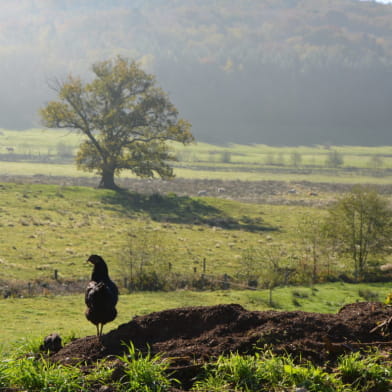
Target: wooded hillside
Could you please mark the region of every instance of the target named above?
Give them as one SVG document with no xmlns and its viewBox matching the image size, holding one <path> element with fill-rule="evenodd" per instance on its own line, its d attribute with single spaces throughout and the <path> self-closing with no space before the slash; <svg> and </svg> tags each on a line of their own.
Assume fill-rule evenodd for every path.
<svg viewBox="0 0 392 392">
<path fill-rule="evenodd" d="M 351 0 L 216 0 L 212 2 L 205 0 L 146 0 L 142 1 L 106 0 L 79 2 L 75 0 L 22 0 L 17 3 L 5 0 L 0 17 L 0 41 L 1 65 L 0 128 L 26 128 L 38 124 L 36 110 L 52 97 L 46 82 L 54 77 L 63 77 L 69 72 L 86 77 L 93 62 L 120 54 L 141 60 L 146 68 L 157 75 L 159 83 L 168 91 L 182 116 L 191 120 L 196 139 L 219 143 L 231 142 L 277 144 L 302 144 L 323 143 L 369 145 L 392 143 L 391 122 L 392 80 L 390 76 L 392 61 L 392 6 Z"/>
</svg>

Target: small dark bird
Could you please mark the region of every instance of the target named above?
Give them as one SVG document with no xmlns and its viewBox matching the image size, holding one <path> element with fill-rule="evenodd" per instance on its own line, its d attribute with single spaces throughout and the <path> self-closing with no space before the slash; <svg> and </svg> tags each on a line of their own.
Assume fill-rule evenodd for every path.
<svg viewBox="0 0 392 392">
<path fill-rule="evenodd" d="M 107 266 L 103 258 L 97 255 L 91 255 L 87 261 L 92 263 L 94 267 L 91 277 L 91 281 L 88 283 L 85 294 L 85 301 L 87 308 L 85 312 L 86 318 L 96 326 L 97 330 L 97 336 L 102 336 L 103 325 L 115 319 L 117 315 L 116 305 L 118 300 L 118 289 L 115 283 L 110 279 Z"/>
<path fill-rule="evenodd" d="M 41 343 L 40 350 L 43 351 L 48 351 L 52 353 L 57 353 L 62 347 L 62 340 L 59 334 L 55 333 L 52 333 L 44 338 L 44 341 L 42 345 Z"/>
</svg>

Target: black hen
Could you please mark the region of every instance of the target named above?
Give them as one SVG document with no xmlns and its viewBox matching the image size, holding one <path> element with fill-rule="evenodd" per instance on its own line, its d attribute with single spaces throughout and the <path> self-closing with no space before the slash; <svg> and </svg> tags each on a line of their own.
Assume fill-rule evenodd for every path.
<svg viewBox="0 0 392 392">
<path fill-rule="evenodd" d="M 92 263 L 94 266 L 91 279 L 87 286 L 85 296 L 85 302 L 87 306 L 85 313 L 87 319 L 97 326 L 97 336 L 102 336 L 103 325 L 114 320 L 117 315 L 116 305 L 118 300 L 118 289 L 114 282 L 109 277 L 107 266 L 103 258 L 97 255 L 91 255 L 87 261 Z"/>
</svg>

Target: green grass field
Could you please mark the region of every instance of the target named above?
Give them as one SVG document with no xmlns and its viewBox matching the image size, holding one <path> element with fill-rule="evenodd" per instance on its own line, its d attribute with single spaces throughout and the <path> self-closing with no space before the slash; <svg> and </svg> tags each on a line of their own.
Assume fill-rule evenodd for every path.
<svg viewBox="0 0 392 392">
<path fill-rule="evenodd" d="M 90 273 L 85 261 L 89 254 L 100 254 L 109 262 L 112 276 L 120 281 L 130 274 L 130 268 L 136 269 L 147 256 L 156 269 L 167 275 L 183 274 L 197 278 L 202 273 L 216 276 L 225 274 L 235 277 L 243 270 L 244 253 L 254 248 L 263 254 L 273 250 L 288 263 L 296 263 L 302 268 L 306 268 L 306 245 L 302 239 L 301 229 L 304 219 L 316 222 L 325 214 L 325 209 L 305 206 L 248 204 L 219 198 L 192 198 L 173 195 L 163 196 L 158 200 L 153 197 L 82 187 L 70 187 L 51 185 L 0 183 L 0 234 L 3 240 L 0 245 L 0 272 L 2 279 L 11 284 L 21 282 L 53 281 L 54 269 L 58 271 L 59 279 L 64 281 L 86 279 Z M 330 268 L 334 275 L 351 269 L 352 265 L 334 261 L 333 265 L 320 266 L 321 269 Z"/>
<path fill-rule="evenodd" d="M 247 250 L 254 247 L 261 250 L 280 249 L 279 256 L 302 266 L 299 224 L 304 215 L 315 221 L 325 213 L 321 208 L 247 204 L 223 199 L 168 196 L 157 200 L 131 193 L 119 194 L 113 191 L 89 188 L 5 183 L 0 185 L 0 273 L 2 290 L 9 286 L 31 282 L 37 286 L 42 282 L 54 284 L 71 281 L 87 280 L 92 268 L 85 261 L 90 253 L 102 254 L 108 262 L 112 277 L 122 286 L 123 277 L 130 274 L 130 251 L 143 253 L 145 248 L 153 249 L 150 262 L 156 262 L 163 274 L 170 275 L 182 274 L 199 278 L 205 261 L 207 275 L 221 276 L 225 274 L 235 276 L 244 270 L 242 254 Z M 81 335 L 92 333 L 94 328 L 85 321 L 83 314 L 84 305 L 82 295 L 55 296 L 43 285 L 38 297 L 1 299 L 2 343 L 28 336 L 34 336 L 56 331 L 67 334 L 75 333 Z M 266 309 L 268 292 L 264 290 L 211 291 L 199 292 L 182 290 L 165 293 L 151 293 L 145 292 L 122 296 L 119 307 L 120 316 L 112 326 L 128 321 L 133 315 L 180 306 L 237 302 L 250 309 Z M 334 312 L 345 303 L 360 300 L 359 289 L 367 289 L 377 294 L 382 301 L 390 289 L 390 285 L 352 285 L 336 283 L 332 285 L 318 285 L 316 291 L 303 287 L 287 287 L 274 290 L 273 299 L 278 309 Z M 236 226 L 231 229 L 216 228 L 206 222 L 234 222 Z M 346 271 L 351 267 L 339 264 L 337 270 Z M 58 271 L 59 283 L 53 280 L 54 269 Z M 259 230 L 253 231 L 248 229 L 249 222 Z M 234 284 L 231 289 L 243 288 Z M 168 271 L 168 261 L 172 267 Z"/>
<path fill-rule="evenodd" d="M 219 146 L 202 143 L 198 143 L 185 147 L 179 144 L 171 144 L 179 160 L 174 166 L 175 175 L 180 178 L 201 179 L 213 179 L 253 181 L 268 180 L 355 183 L 375 183 L 386 184 L 392 181 L 392 147 L 322 146 L 275 147 L 263 145 L 243 145 L 233 144 L 226 146 Z M 39 174 L 57 176 L 85 176 L 92 177 L 91 173 L 78 171 L 73 163 L 70 154 L 74 155 L 81 140 L 81 135 L 65 130 L 33 129 L 24 131 L 0 130 L 0 153 L 3 157 L 0 167 L 1 174 L 14 175 L 30 175 Z M 327 167 L 326 160 L 329 154 L 335 151 L 343 158 L 343 164 L 336 168 Z M 130 171 L 124 171 L 121 177 L 134 177 Z M 62 155 L 65 150 L 68 155 L 65 163 Z M 6 148 L 13 148 L 12 153 Z"/>
<path fill-rule="evenodd" d="M 206 274 L 236 276 L 244 269 L 243 254 L 252 247 L 262 250 L 279 249 L 279 256 L 304 268 L 306 257 L 301 239 L 300 223 L 304 217 L 315 222 L 326 213 L 323 208 L 276 205 L 249 204 L 214 198 L 192 198 L 169 195 L 156 200 L 147 196 L 81 187 L 5 183 L 0 185 L 0 281 L 2 288 L 31 283 L 53 282 L 54 271 L 58 270 L 59 282 L 87 280 L 91 270 L 85 261 L 88 255 L 94 253 L 100 254 L 108 261 L 112 277 L 122 286 L 123 276 L 129 276 L 134 251 L 143 254 L 143 248 L 153 249 L 153 258 L 163 273 L 200 277 L 205 260 Z M 324 162 L 329 151 L 322 146 L 308 147 L 282 147 L 229 145 L 224 147 L 200 143 L 186 147 L 172 145 L 180 157 L 174 173 L 179 177 L 250 181 L 265 180 L 359 183 L 391 183 L 392 147 L 335 147 L 344 157 L 344 166 L 336 169 L 325 168 Z M 54 331 L 81 336 L 94 333 L 95 329 L 83 316 L 84 307 L 82 295 L 54 296 L 43 287 L 39 297 L 1 299 L 0 319 L 2 326 L 0 344 L 6 345 L 18 339 L 41 336 Z M 3 130 L 0 134 L 0 152 L 6 160 L 0 161 L 0 174 L 17 175 L 88 176 L 93 174 L 76 171 L 75 165 L 56 163 L 56 155 L 66 147 L 74 152 L 80 141 L 80 136 L 63 131 L 43 130 L 15 131 Z M 135 314 L 143 314 L 172 307 L 237 302 L 249 309 L 266 309 L 268 295 L 266 291 L 233 290 L 240 287 L 233 286 L 230 291 L 198 292 L 185 290 L 163 293 L 146 292 L 126 295 L 124 288 L 119 305 L 119 317 L 111 327 L 130 320 Z M 315 290 L 305 287 L 283 287 L 275 289 L 273 296 L 277 309 L 334 312 L 343 304 L 360 300 L 359 290 L 374 292 L 382 300 L 390 290 L 390 285 L 352 285 L 337 283 L 317 285 Z M 327 268 L 333 268 L 335 273 L 350 271 L 351 265 L 339 260 Z M 27 158 L 31 156 L 52 156 L 52 163 L 32 162 Z M 294 153 L 301 156 L 300 165 L 293 167 L 291 163 Z M 11 162 L 13 154 L 18 155 L 19 162 Z M 8 152 L 7 147 L 15 148 L 13 152 Z"/>
<path fill-rule="evenodd" d="M 131 194 L 119 195 L 112 191 L 81 187 L 67 187 L 52 185 L 7 184 L 0 184 L 0 230 L 3 240 L 0 246 L 0 274 L 8 280 L 32 280 L 50 278 L 56 268 L 61 279 L 74 279 L 86 277 L 88 271 L 83 262 L 90 253 L 102 254 L 110 262 L 113 276 L 122 276 L 128 259 L 130 242 L 146 241 L 145 237 L 158 236 L 159 240 L 156 245 L 164 249 L 156 249 L 160 255 L 173 265 L 172 272 L 184 273 L 201 272 L 202 260 L 206 259 L 206 274 L 235 274 L 239 267 L 242 252 L 253 245 L 273 244 L 294 251 L 297 233 L 298 220 L 306 214 L 316 218 L 324 211 L 308 207 L 254 205 L 221 199 L 207 198 L 192 199 L 184 197 L 168 196 L 157 203 L 147 198 L 139 199 Z M 215 222 L 235 222 L 236 226 L 231 230 L 215 229 Z M 247 230 L 249 222 L 256 224 L 256 231 Z"/>
<path fill-rule="evenodd" d="M 1 146 L 0 153 L 8 153 L 7 148 L 13 148 L 13 153 L 17 154 L 34 155 L 40 155 L 57 154 L 63 145 L 69 146 L 73 151 L 80 144 L 81 136 L 74 132 L 70 132 L 67 130 L 41 129 L 31 129 L 23 131 L 17 131 L 0 129 L 0 140 Z"/>
<path fill-rule="evenodd" d="M 51 332 L 57 332 L 64 336 L 74 335 L 78 337 L 95 334 L 95 327 L 85 319 L 84 314 L 85 305 L 83 294 L 60 296 L 42 296 L 31 298 L 12 298 L 0 300 L 1 311 L 0 318 L 2 329 L 0 340 L 0 346 L 6 347 L 17 341 L 42 338 Z M 156 311 L 179 307 L 238 303 L 250 310 L 263 310 L 270 309 L 268 305 L 268 290 L 247 290 L 207 291 L 199 292 L 186 290 L 165 293 L 144 292 L 121 295 L 118 306 L 118 318 L 113 322 L 105 326 L 105 331 L 112 329 L 123 323 L 130 321 L 136 315 L 144 315 Z M 364 292 L 370 292 L 383 302 L 391 286 L 387 284 L 356 284 L 334 283 L 316 285 L 312 288 L 300 286 L 296 287 L 283 287 L 273 290 L 273 299 L 276 304 L 275 310 L 297 310 L 326 313 L 334 313 L 345 304 L 365 300 L 359 293 Z"/>
</svg>

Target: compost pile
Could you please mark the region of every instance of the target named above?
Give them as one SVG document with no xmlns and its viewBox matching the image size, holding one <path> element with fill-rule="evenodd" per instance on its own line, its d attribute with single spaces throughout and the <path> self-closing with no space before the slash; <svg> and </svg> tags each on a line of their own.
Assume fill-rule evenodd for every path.
<svg viewBox="0 0 392 392">
<path fill-rule="evenodd" d="M 143 352 L 159 353 L 165 357 L 171 357 L 171 369 L 181 382 L 184 389 L 190 388 L 193 379 L 201 370 L 203 364 L 223 354 L 234 352 L 249 354 L 261 349 L 268 349 L 278 354 L 289 353 L 295 357 L 321 364 L 333 361 L 342 354 L 374 347 L 386 352 L 392 353 L 391 327 L 392 308 L 379 303 L 363 302 L 344 306 L 337 314 L 323 314 L 298 311 L 248 311 L 239 305 L 235 304 L 204 307 L 192 307 L 172 309 L 154 313 L 144 316 L 136 316 L 131 321 L 104 335 L 101 340 L 94 336 L 78 339 L 68 344 L 50 358 L 54 361 L 64 363 L 80 363 L 93 364 L 97 359 L 108 358 L 123 354 L 127 350 L 123 343 L 132 341 L 135 347 Z"/>
</svg>

